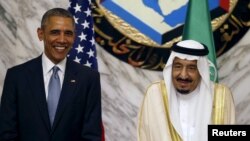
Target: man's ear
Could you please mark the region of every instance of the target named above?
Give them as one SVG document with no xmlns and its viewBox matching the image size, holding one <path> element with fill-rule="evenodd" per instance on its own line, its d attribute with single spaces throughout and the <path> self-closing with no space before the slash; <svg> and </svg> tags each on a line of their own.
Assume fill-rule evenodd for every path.
<svg viewBox="0 0 250 141">
<path fill-rule="evenodd" d="M 43 39 L 43 34 L 44 34 L 42 29 L 41 28 L 37 28 L 37 34 L 40 41 L 44 40 Z"/>
</svg>

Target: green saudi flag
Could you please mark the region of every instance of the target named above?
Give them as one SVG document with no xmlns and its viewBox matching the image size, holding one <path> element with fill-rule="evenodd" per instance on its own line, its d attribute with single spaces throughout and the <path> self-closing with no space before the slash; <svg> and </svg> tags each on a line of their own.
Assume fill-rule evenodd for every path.
<svg viewBox="0 0 250 141">
<path fill-rule="evenodd" d="M 208 1 L 206 0 L 189 0 L 188 6 L 185 23 L 184 26 L 184 30 L 182 40 L 188 39 L 192 39 L 200 42 L 204 44 L 208 47 L 209 53 L 208 57 L 209 61 L 210 73 L 210 79 L 215 82 L 218 82 L 218 75 L 216 62 L 216 58 L 214 41 L 212 31 L 210 13 L 208 6 Z"/>
</svg>

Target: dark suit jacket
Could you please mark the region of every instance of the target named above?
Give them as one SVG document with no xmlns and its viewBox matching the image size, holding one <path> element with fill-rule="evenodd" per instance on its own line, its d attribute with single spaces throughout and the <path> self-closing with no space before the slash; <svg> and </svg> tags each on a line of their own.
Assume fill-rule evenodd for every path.
<svg viewBox="0 0 250 141">
<path fill-rule="evenodd" d="M 101 141 L 101 99 L 100 80 L 100 76 L 98 72 L 67 59 L 65 74 L 61 93 L 56 115 L 53 126 L 50 125 L 45 94 L 44 82 L 43 77 L 41 55 L 39 57 L 20 65 L 14 67 L 8 70 L 6 76 L 3 89 L 0 110 L 0 141 L 84 141 Z"/>
</svg>

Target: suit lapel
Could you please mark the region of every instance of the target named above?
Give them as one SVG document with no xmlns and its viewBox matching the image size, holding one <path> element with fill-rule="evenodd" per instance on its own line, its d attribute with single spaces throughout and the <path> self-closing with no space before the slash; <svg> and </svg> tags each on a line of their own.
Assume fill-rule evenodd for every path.
<svg viewBox="0 0 250 141">
<path fill-rule="evenodd" d="M 75 96 L 76 92 L 74 92 L 78 81 L 77 80 L 77 71 L 72 63 L 68 60 L 67 60 L 65 73 L 64 78 L 62 89 L 59 101 L 55 118 L 52 129 L 52 133 L 54 131 L 60 120 L 63 114 L 66 107 L 71 99 Z"/>
<path fill-rule="evenodd" d="M 41 56 L 40 56 L 34 60 L 33 63 L 29 69 L 29 73 L 30 77 L 26 77 L 28 78 L 30 83 L 30 87 L 34 96 L 39 109 L 43 120 L 45 123 L 45 124 L 49 131 L 51 130 L 48 113 L 47 104 L 45 95 L 45 91 L 43 75 Z"/>
</svg>

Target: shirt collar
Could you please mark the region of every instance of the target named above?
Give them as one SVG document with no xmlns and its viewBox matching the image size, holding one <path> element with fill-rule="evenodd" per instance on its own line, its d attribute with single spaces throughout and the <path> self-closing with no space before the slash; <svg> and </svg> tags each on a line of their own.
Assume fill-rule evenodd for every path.
<svg viewBox="0 0 250 141">
<path fill-rule="evenodd" d="M 43 72 L 45 73 L 49 73 L 50 71 L 55 65 L 59 67 L 60 71 L 63 73 L 65 72 L 66 64 L 67 57 L 65 57 L 62 61 L 57 64 L 54 64 L 43 52 L 42 56 L 42 60 Z"/>
</svg>

